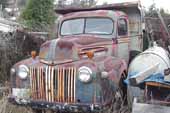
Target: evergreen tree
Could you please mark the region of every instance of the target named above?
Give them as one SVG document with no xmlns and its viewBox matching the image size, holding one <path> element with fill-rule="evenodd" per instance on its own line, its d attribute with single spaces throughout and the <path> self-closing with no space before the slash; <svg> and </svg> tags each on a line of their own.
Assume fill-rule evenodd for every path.
<svg viewBox="0 0 170 113">
<path fill-rule="evenodd" d="M 158 17 L 157 12 L 158 9 L 156 8 L 155 4 L 153 4 L 148 8 L 150 9 L 146 12 L 144 13 L 146 13 L 146 17 L 156 17 L 157 18 Z"/>
<path fill-rule="evenodd" d="M 27 0 L 18 0 L 18 6 L 22 8 L 25 7 Z"/>
<path fill-rule="evenodd" d="M 79 1 L 80 5 L 79 3 L 79 6 L 84 7 L 90 7 L 95 6 L 97 2 L 94 0 L 78 0 L 76 1 L 77 0 L 73 0 L 73 4 L 74 4 L 78 1 Z"/>
<path fill-rule="evenodd" d="M 152 4 L 149 8 L 149 10 L 145 12 L 146 16 L 147 17 L 151 17 L 158 18 L 157 11 L 161 12 L 160 13 L 163 17 L 167 17 L 170 16 L 169 12 L 162 8 L 158 9 L 159 8 L 156 8 L 155 4 Z"/>
<path fill-rule="evenodd" d="M 105 2 L 101 5 L 109 5 L 107 4 L 109 3 Z"/>
<path fill-rule="evenodd" d="M 86 7 L 84 8 L 89 7 L 91 7 L 96 5 L 97 1 L 95 0 L 70 0 L 72 1 L 64 0 L 58 0 L 58 7 L 84 7 L 82 8 Z"/>
<path fill-rule="evenodd" d="M 58 0 L 58 2 L 57 7 L 62 8 L 66 5 L 67 0 Z"/>
<path fill-rule="evenodd" d="M 27 4 L 26 8 L 21 15 L 21 17 L 23 20 L 26 26 L 30 29 L 34 31 L 49 31 L 49 30 L 51 26 L 54 22 L 55 17 L 54 16 L 53 6 L 54 0 L 29 0 L 28 4 Z"/>
</svg>

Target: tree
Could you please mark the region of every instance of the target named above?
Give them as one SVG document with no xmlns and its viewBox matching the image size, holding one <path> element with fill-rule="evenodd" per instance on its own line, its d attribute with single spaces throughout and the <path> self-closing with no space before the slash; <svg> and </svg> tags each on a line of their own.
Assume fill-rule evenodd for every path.
<svg viewBox="0 0 170 113">
<path fill-rule="evenodd" d="M 109 5 L 107 4 L 109 3 L 105 2 L 101 5 Z"/>
<path fill-rule="evenodd" d="M 163 8 L 157 9 L 159 8 L 156 8 L 155 4 L 152 4 L 149 8 L 148 12 L 147 10 L 146 12 L 146 16 L 149 17 L 153 17 L 157 18 L 158 17 L 157 12 L 158 10 L 162 16 L 165 17 L 170 16 L 169 12 L 164 10 Z"/>
<path fill-rule="evenodd" d="M 74 0 L 70 1 L 66 0 L 58 0 L 58 2 L 57 6 L 60 7 L 91 7 L 96 5 L 97 1 L 95 0 Z"/>
<path fill-rule="evenodd" d="M 164 11 L 166 10 L 162 8 L 159 9 L 161 10 L 159 10 L 162 16 L 165 17 L 169 17 L 170 15 L 168 11 Z"/>
<path fill-rule="evenodd" d="M 51 26 L 54 22 L 55 17 L 54 15 L 53 6 L 54 0 L 29 0 L 28 4 L 27 4 L 26 8 L 21 15 L 21 17 L 24 23 L 27 27 L 33 31 L 49 31 L 49 30 Z"/>
<path fill-rule="evenodd" d="M 18 0 L 18 6 L 22 8 L 25 6 L 27 1 L 25 0 Z"/>
<path fill-rule="evenodd" d="M 4 9 L 5 8 L 7 4 L 7 0 L 0 0 L 0 5 L 2 5 L 2 9 Z"/>
<path fill-rule="evenodd" d="M 146 16 L 149 17 L 158 17 L 156 10 L 157 11 L 156 5 L 155 7 L 155 4 L 153 4 L 148 8 L 150 9 L 146 12 Z"/>
<path fill-rule="evenodd" d="M 73 0 L 72 5 L 75 6 L 86 7 L 90 7 L 95 6 L 97 2 L 94 0 Z"/>
<path fill-rule="evenodd" d="M 57 4 L 59 8 L 61 8 L 65 6 L 67 1 L 68 0 L 58 0 L 58 3 Z"/>
</svg>

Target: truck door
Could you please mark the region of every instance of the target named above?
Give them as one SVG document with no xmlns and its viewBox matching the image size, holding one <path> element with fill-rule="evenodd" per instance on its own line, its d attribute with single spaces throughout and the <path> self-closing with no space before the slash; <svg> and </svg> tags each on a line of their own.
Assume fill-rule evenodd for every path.
<svg viewBox="0 0 170 113">
<path fill-rule="evenodd" d="M 128 20 L 125 18 L 119 18 L 117 24 L 117 37 L 118 43 L 117 48 L 118 46 L 118 52 L 117 50 L 118 54 L 118 57 L 124 59 L 128 64 L 129 58 L 129 44 L 130 40 L 129 42 L 128 31 Z"/>
</svg>

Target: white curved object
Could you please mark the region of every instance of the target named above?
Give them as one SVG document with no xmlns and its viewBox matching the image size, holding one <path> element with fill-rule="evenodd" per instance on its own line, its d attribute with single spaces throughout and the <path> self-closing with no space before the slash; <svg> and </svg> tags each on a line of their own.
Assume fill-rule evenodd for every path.
<svg viewBox="0 0 170 113">
<path fill-rule="evenodd" d="M 150 75 L 148 74 L 159 73 L 164 74 L 164 70 L 168 68 L 170 68 L 170 64 L 169 53 L 164 49 L 161 47 L 155 46 L 153 47 L 148 49 L 142 53 L 140 54 L 135 58 L 134 59 L 131 63 L 129 67 L 128 74 L 129 75 L 134 75 L 132 76 L 140 75 L 140 73 L 144 74 L 141 76 L 145 77 L 144 76 L 148 77 Z M 148 69 L 149 69 L 154 66 L 156 65 L 158 64 L 160 65 L 156 66 L 156 69 L 152 69 L 148 71 Z M 148 72 L 146 73 L 145 74 L 145 69 Z"/>
</svg>

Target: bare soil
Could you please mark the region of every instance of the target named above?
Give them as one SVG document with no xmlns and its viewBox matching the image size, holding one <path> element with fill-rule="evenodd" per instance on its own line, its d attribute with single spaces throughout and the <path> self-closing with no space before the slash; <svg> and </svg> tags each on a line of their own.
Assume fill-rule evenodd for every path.
<svg viewBox="0 0 170 113">
<path fill-rule="evenodd" d="M 33 113 L 31 109 L 29 108 L 23 107 L 19 107 L 15 105 L 10 104 L 8 101 L 7 97 L 6 96 L 4 97 L 0 100 L 0 113 Z"/>
<path fill-rule="evenodd" d="M 31 108 L 16 106 L 18 105 L 14 105 L 8 102 L 7 96 L 4 96 L 0 101 L 0 113 L 36 113 L 32 111 Z M 114 110 L 114 112 L 112 113 L 130 113 L 130 112 L 127 106 L 122 107 L 120 110 Z M 45 112 L 48 113 L 54 113 L 52 112 Z"/>
</svg>

